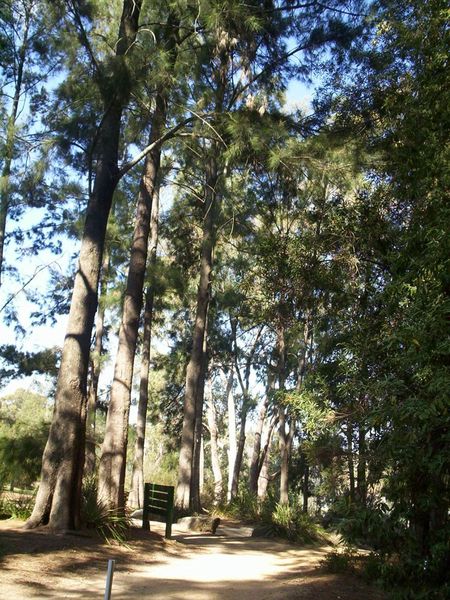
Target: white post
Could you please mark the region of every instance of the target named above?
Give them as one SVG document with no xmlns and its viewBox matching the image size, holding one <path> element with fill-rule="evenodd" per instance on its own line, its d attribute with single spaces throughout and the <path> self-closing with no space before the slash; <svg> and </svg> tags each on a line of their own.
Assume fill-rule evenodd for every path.
<svg viewBox="0 0 450 600">
<path fill-rule="evenodd" d="M 111 596 L 111 593 L 113 577 L 115 565 L 115 560 L 110 559 L 109 561 L 108 559 L 108 565 L 105 591 L 104 600 L 110 600 Z"/>
</svg>

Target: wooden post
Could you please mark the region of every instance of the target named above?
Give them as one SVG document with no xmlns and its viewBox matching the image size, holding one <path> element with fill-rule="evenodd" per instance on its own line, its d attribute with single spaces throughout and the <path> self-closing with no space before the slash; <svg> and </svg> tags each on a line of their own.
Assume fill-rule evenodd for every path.
<svg viewBox="0 0 450 600">
<path fill-rule="evenodd" d="M 115 565 L 115 560 L 110 559 L 108 562 L 106 585 L 105 591 L 104 600 L 110 600 L 111 596 L 112 584 Z"/>
</svg>

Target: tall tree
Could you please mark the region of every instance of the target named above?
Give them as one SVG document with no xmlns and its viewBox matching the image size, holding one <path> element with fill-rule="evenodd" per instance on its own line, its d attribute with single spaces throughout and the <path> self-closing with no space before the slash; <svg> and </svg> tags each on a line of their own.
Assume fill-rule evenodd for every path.
<svg viewBox="0 0 450 600">
<path fill-rule="evenodd" d="M 151 257 L 148 262 L 149 282 L 145 292 L 144 316 L 141 361 L 140 382 L 135 444 L 131 486 L 129 501 L 131 506 L 141 508 L 143 503 L 144 485 L 144 453 L 147 415 L 149 396 L 149 379 L 153 316 L 155 292 L 155 271 L 157 255 L 159 215 L 159 194 L 157 190 L 152 199 L 151 228 L 149 251 Z"/>
<path fill-rule="evenodd" d="M 91 333 L 97 304 L 97 291 L 107 223 L 114 191 L 119 179 L 118 155 L 122 114 L 128 100 L 133 81 L 130 70 L 130 58 L 137 33 L 141 4 L 141 0 L 124 0 L 113 54 L 100 63 L 94 56 L 84 28 L 78 5 L 72 5 L 80 37 L 96 73 L 99 90 L 103 100 L 103 114 L 95 144 L 96 154 L 95 181 L 88 203 L 80 253 L 79 264 L 75 279 L 66 335 L 62 352 L 61 364 L 57 385 L 54 414 L 44 454 L 40 483 L 33 512 L 27 523 L 28 528 L 48 523 L 54 529 L 69 529 L 80 526 L 81 481 L 83 472 L 86 407 L 86 390 Z"/>
<path fill-rule="evenodd" d="M 165 127 L 168 108 L 170 86 L 173 79 L 173 71 L 179 40 L 179 22 L 174 14 L 170 13 L 167 20 L 167 25 L 161 30 L 159 43 L 164 45 L 167 63 L 166 80 L 160 78 L 156 95 L 149 144 L 155 147 L 146 155 L 138 197 L 136 221 L 131 248 L 131 252 L 119 334 L 119 343 L 116 358 L 105 432 L 99 469 L 99 500 L 114 509 L 124 508 L 124 491 L 129 413 L 134 360 L 136 348 L 146 266 L 148 243 L 151 225 L 152 204 L 157 193 L 157 180 L 161 157 L 161 146 L 158 142 L 162 138 Z"/>
</svg>

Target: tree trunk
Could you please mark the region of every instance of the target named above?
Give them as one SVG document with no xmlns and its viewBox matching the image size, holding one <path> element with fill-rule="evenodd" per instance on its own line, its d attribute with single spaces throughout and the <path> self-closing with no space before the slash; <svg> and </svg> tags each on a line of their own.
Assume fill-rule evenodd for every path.
<svg viewBox="0 0 450 600">
<path fill-rule="evenodd" d="M 244 399 L 241 412 L 240 426 L 238 443 L 236 456 L 234 466 L 233 473 L 233 477 L 231 491 L 231 500 L 237 495 L 244 451 L 246 438 L 246 424 L 247 416 L 248 412 L 245 399 Z"/>
<path fill-rule="evenodd" d="M 202 367 L 200 377 L 198 383 L 195 404 L 195 415 L 194 438 L 191 486 L 191 493 L 190 491 L 191 501 L 190 508 L 193 512 L 198 513 L 202 512 L 201 495 L 200 496 L 202 472 L 201 461 L 204 456 L 203 447 L 203 409 L 204 401 L 205 379 L 208 367 L 207 346 L 208 312 L 208 306 L 207 308 L 206 319 L 203 343 Z"/>
<path fill-rule="evenodd" d="M 350 501 L 353 503 L 355 500 L 355 476 L 354 471 L 353 448 L 353 430 L 351 422 L 347 422 L 347 426 L 346 430 L 348 459 L 349 481 L 349 491 Z"/>
<path fill-rule="evenodd" d="M 358 454 L 357 477 L 357 493 L 358 501 L 364 506 L 366 505 L 367 495 L 366 472 L 366 432 L 363 426 L 360 425 L 358 432 Z"/>
<path fill-rule="evenodd" d="M 107 282 L 110 260 L 109 252 L 105 249 L 102 268 L 102 278 L 100 286 L 100 297 L 95 324 L 95 343 L 91 358 L 90 365 L 91 378 L 89 384 L 87 413 L 86 430 L 86 438 L 84 476 L 91 477 L 95 474 L 96 460 L 96 411 L 98 395 L 98 385 L 101 368 L 101 357 L 103 349 L 104 322 L 105 310 L 103 301 L 106 295 Z"/>
<path fill-rule="evenodd" d="M 150 245 L 150 259 L 149 263 L 150 283 L 146 291 L 145 300 L 143 341 L 141 362 L 140 385 L 136 427 L 136 435 L 132 476 L 132 486 L 129 499 L 130 505 L 137 508 L 142 508 L 144 488 L 144 453 L 148 399 L 148 386 L 150 363 L 154 294 L 154 284 L 153 275 L 156 263 L 158 236 L 159 212 L 159 192 L 155 190 L 152 203 Z"/>
<path fill-rule="evenodd" d="M 208 411 L 207 410 L 208 425 L 210 433 L 210 439 L 211 461 L 214 484 L 214 503 L 216 504 L 221 500 L 223 488 L 223 482 L 218 449 L 218 432 L 216 418 L 216 413 L 212 391 L 212 383 L 209 378 L 206 387 L 206 395 Z"/>
<path fill-rule="evenodd" d="M 133 371 L 144 285 L 153 198 L 156 194 L 156 182 L 160 164 L 161 146 L 157 145 L 146 157 L 138 197 L 136 221 L 132 245 L 121 323 L 119 331 L 119 341 L 114 371 L 114 377 L 112 385 L 99 471 L 99 499 L 111 508 L 118 509 L 124 508 L 124 490 L 128 433 L 128 420 L 131 397 Z M 153 118 L 149 144 L 159 140 L 165 127 L 166 113 L 166 96 L 159 94 L 156 99 L 156 106 Z"/>
<path fill-rule="evenodd" d="M 127 101 L 127 91 L 122 85 L 121 93 L 113 98 L 105 96 L 105 111 L 96 146 L 97 160 L 94 189 L 89 199 L 81 245 L 78 269 L 76 274 L 57 384 L 53 418 L 43 457 L 40 483 L 33 512 L 27 523 L 27 528 L 47 523 L 54 529 L 62 530 L 76 528 L 80 525 L 81 484 L 84 464 L 84 456 L 87 380 L 91 336 L 97 304 L 97 291 L 108 217 L 111 207 L 112 197 L 118 181 L 118 152 L 122 112 Z M 137 32 L 141 0 L 124 0 L 116 49 L 116 61 L 125 66 L 126 54 L 133 44 Z"/>
<path fill-rule="evenodd" d="M 200 277 L 197 295 L 197 300 L 192 349 L 190 359 L 187 367 L 181 443 L 180 451 L 178 479 L 176 494 L 176 505 L 183 510 L 192 509 L 192 480 L 194 464 L 194 444 L 196 417 L 199 411 L 198 402 L 203 403 L 203 394 L 198 394 L 201 390 L 204 365 L 204 345 L 209 298 L 215 236 L 216 218 L 218 197 L 215 192 L 218 178 L 218 169 L 216 159 L 212 152 L 207 164 L 207 173 L 206 177 L 204 218 L 200 268 Z"/>
<path fill-rule="evenodd" d="M 233 391 L 234 371 L 232 367 L 228 378 L 226 392 L 228 415 L 228 438 L 229 442 L 228 455 L 228 474 L 227 497 L 227 501 L 230 502 L 233 477 L 237 451 L 236 428 L 236 424 L 235 405 Z"/>
<path fill-rule="evenodd" d="M 288 494 L 289 488 L 289 482 L 288 473 L 289 459 L 287 443 L 286 420 L 285 407 L 279 407 L 279 438 L 280 460 L 280 504 L 288 504 L 289 502 Z"/>
<path fill-rule="evenodd" d="M 280 464 L 280 504 L 289 504 L 288 494 L 289 490 L 289 468 L 290 448 L 289 439 L 292 425 L 286 432 L 287 422 L 287 408 L 282 405 L 278 408 L 279 434 Z M 285 335 L 284 326 L 280 323 L 277 328 L 277 342 L 278 364 L 278 388 L 280 392 L 284 392 L 285 382 L 285 366 L 286 356 Z"/>
<path fill-rule="evenodd" d="M 24 5 L 25 9 L 25 14 L 22 43 L 18 52 L 18 61 L 11 112 L 7 124 L 5 146 L 3 154 L 3 167 L 0 179 L 0 287 L 2 273 L 6 227 L 6 222 L 8 213 L 10 197 L 10 183 L 11 169 L 15 148 L 15 128 L 18 112 L 20 98 L 22 91 L 23 73 L 27 56 L 28 42 L 32 8 Z"/>
<path fill-rule="evenodd" d="M 246 359 L 244 372 L 244 376 L 241 375 L 238 359 L 237 332 L 237 323 L 238 321 L 235 317 L 230 319 L 234 350 L 234 360 L 236 373 L 241 388 L 242 396 L 242 403 L 240 417 L 240 425 L 239 438 L 235 462 L 234 464 L 232 485 L 231 490 L 231 499 L 237 495 L 244 451 L 246 438 L 246 422 L 251 403 L 250 386 L 250 374 L 254 356 L 263 327 L 260 327 L 254 339 L 249 353 Z"/>
<path fill-rule="evenodd" d="M 305 461 L 304 477 L 303 482 L 303 505 L 302 509 L 305 514 L 309 513 L 308 512 L 309 494 L 309 482 L 310 468 L 307 462 Z"/>
<path fill-rule="evenodd" d="M 277 420 L 273 418 L 267 434 L 267 438 L 261 458 L 260 465 L 260 471 L 258 479 L 258 491 L 257 489 L 258 498 L 261 502 L 266 497 L 268 484 L 270 480 L 269 471 L 270 448 L 271 446 L 273 431 Z"/>
<path fill-rule="evenodd" d="M 199 468 L 199 491 L 201 495 L 203 493 L 205 478 L 205 449 L 204 438 L 202 435 L 200 447 Z"/>
<path fill-rule="evenodd" d="M 262 436 L 265 420 L 270 399 L 270 391 L 272 391 L 273 384 L 271 376 L 269 377 L 266 395 L 260 411 L 255 433 L 255 437 L 250 467 L 249 482 L 249 491 L 253 494 L 257 495 L 258 485 L 258 480 L 260 469 L 260 460 Z"/>
</svg>

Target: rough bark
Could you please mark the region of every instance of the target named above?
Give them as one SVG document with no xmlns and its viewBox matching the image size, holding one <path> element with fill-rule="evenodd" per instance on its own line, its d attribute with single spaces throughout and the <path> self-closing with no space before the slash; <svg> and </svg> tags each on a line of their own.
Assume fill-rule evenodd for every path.
<svg viewBox="0 0 450 600">
<path fill-rule="evenodd" d="M 195 404 L 195 415 L 194 438 L 191 486 L 191 511 L 198 513 L 202 512 L 201 493 L 200 495 L 202 485 L 201 481 L 202 477 L 202 473 L 201 462 L 204 457 L 203 438 L 203 414 L 204 396 L 206 372 L 208 367 L 207 346 L 208 312 L 209 304 L 208 302 L 205 328 L 203 340 L 203 348 L 202 367 L 200 377 L 198 383 Z"/>
<path fill-rule="evenodd" d="M 12 163 L 15 149 L 15 129 L 20 99 L 22 91 L 23 74 L 26 60 L 29 40 L 29 33 L 31 21 L 31 13 L 32 7 L 25 5 L 24 24 L 22 42 L 18 54 L 17 73 L 15 83 L 10 116 L 7 124 L 5 146 L 3 152 L 3 167 L 0 179 L 0 287 L 3 264 L 6 224 L 9 207 L 10 195 L 10 180 Z"/>
<path fill-rule="evenodd" d="M 220 463 L 218 447 L 218 432 L 216 414 L 212 391 L 212 381 L 209 379 L 206 385 L 207 415 L 209 432 L 210 432 L 210 440 L 211 462 L 214 485 L 214 502 L 217 503 L 221 500 L 223 489 L 223 481 Z"/>
<path fill-rule="evenodd" d="M 249 490 L 251 494 L 257 494 L 258 472 L 259 461 L 261 449 L 261 441 L 262 433 L 268 406 L 268 398 L 266 397 L 261 407 L 259 414 L 255 432 L 255 436 L 251 459 L 249 477 Z"/>
<path fill-rule="evenodd" d="M 81 245 L 78 269 L 76 274 L 56 390 L 54 414 L 43 458 L 40 483 L 33 512 L 27 523 L 28 528 L 48 523 L 50 527 L 60 530 L 76 528 L 80 525 L 81 484 L 84 464 L 84 453 L 87 381 L 91 336 L 97 305 L 97 292 L 107 224 L 113 194 L 117 184 L 119 139 L 122 113 L 128 99 L 129 90 L 121 88 L 121 93 L 105 99 L 105 112 L 96 145 L 97 160 L 94 187 L 89 199 Z M 124 0 L 115 59 L 126 68 L 126 55 L 133 44 L 136 36 L 141 4 L 141 0 Z"/>
<path fill-rule="evenodd" d="M 272 391 L 273 383 L 272 378 L 269 373 L 266 396 L 260 410 L 257 423 L 253 448 L 251 459 L 249 475 L 249 491 L 253 494 L 257 494 L 258 486 L 258 481 L 260 470 L 260 461 L 261 449 L 262 435 L 270 399 L 270 392 Z"/>
<path fill-rule="evenodd" d="M 258 479 L 258 488 L 257 490 L 258 498 L 261 502 L 266 497 L 268 484 L 272 478 L 269 474 L 269 467 L 270 449 L 272 441 L 273 432 L 277 421 L 274 419 L 272 419 L 271 424 L 268 431 L 263 453 L 262 454 L 260 464 L 260 471 Z"/>
<path fill-rule="evenodd" d="M 96 412 L 98 396 L 98 386 L 101 369 L 101 357 L 103 350 L 104 322 L 105 310 L 103 300 L 106 295 L 107 282 L 110 259 L 109 252 L 105 249 L 102 268 L 102 277 L 100 287 L 100 300 L 95 321 L 95 342 L 90 363 L 90 380 L 89 384 L 87 413 L 84 476 L 91 477 L 94 475 L 96 466 Z"/>
<path fill-rule="evenodd" d="M 148 403 L 148 387 L 150 363 L 150 355 L 152 332 L 154 292 L 154 285 L 152 279 L 147 289 L 145 297 L 143 343 L 141 361 L 140 386 L 136 428 L 136 435 L 132 476 L 132 487 L 129 500 L 131 506 L 141 508 L 143 503 L 144 481 L 144 452 Z M 149 250 L 150 254 L 149 267 L 150 275 L 154 271 L 156 260 L 156 254 L 158 239 L 159 207 L 159 196 L 157 191 L 153 198 L 152 206 L 150 244 Z"/>
<path fill-rule="evenodd" d="M 193 343 L 189 362 L 187 367 L 182 431 L 177 488 L 176 493 L 176 505 L 182 510 L 192 509 L 192 480 L 194 465 L 194 444 L 196 421 L 196 416 L 199 411 L 198 403 L 204 401 L 201 392 L 204 364 L 204 346 L 210 291 L 210 281 L 212 269 L 213 251 L 215 240 L 215 217 L 217 210 L 217 201 L 216 188 L 218 176 L 218 167 L 215 157 L 211 155 L 206 166 L 207 172 L 206 177 L 204 215 L 200 267 L 200 277 L 197 295 L 196 311 L 193 335 Z"/>
<path fill-rule="evenodd" d="M 254 357 L 263 327 L 259 328 L 251 346 L 250 352 L 246 358 L 243 377 L 241 374 L 238 362 L 237 331 L 237 319 L 230 319 L 233 340 L 235 369 L 242 393 L 242 402 L 240 414 L 240 423 L 239 438 L 233 472 L 233 476 L 231 490 L 231 498 L 234 498 L 238 492 L 239 481 L 246 438 L 246 423 L 251 401 L 250 392 L 250 375 Z"/>
<path fill-rule="evenodd" d="M 233 472 L 233 476 L 231 490 L 231 500 L 237 495 L 244 451 L 246 438 L 246 426 L 248 411 L 245 399 L 241 409 L 239 436 L 236 455 Z"/>
<path fill-rule="evenodd" d="M 114 375 L 99 468 L 99 500 L 114 509 L 122 509 L 124 505 L 124 489 L 128 432 L 128 421 L 130 405 L 134 360 L 136 349 L 145 275 L 153 198 L 155 194 L 157 177 L 160 164 L 161 148 L 158 144 L 146 157 L 138 196 L 136 220 L 131 249 L 131 253 L 119 335 L 119 341 L 114 370 Z M 166 98 L 159 93 L 156 100 L 156 106 L 153 118 L 149 144 L 160 139 L 166 121 Z"/>
<path fill-rule="evenodd" d="M 217 216 L 219 212 L 220 195 L 218 191 L 220 149 L 217 141 L 213 141 L 209 150 L 205 165 L 205 182 L 204 205 L 199 283 L 191 354 L 187 368 L 183 414 L 183 423 L 179 461 L 178 478 L 175 503 L 180 510 L 193 509 L 193 501 L 196 505 L 196 510 L 200 509 L 197 471 L 198 467 L 198 459 L 195 453 L 195 433 L 197 420 L 197 429 L 201 439 L 201 432 L 199 425 L 203 408 L 203 393 L 205 366 L 206 322 L 210 296 L 210 284 L 213 262 L 213 254 L 217 229 Z M 224 99 L 227 81 L 229 56 L 224 46 L 217 47 L 220 66 L 214 73 L 215 90 L 214 106 L 216 114 L 222 114 L 224 105 Z"/>
<path fill-rule="evenodd" d="M 228 439 L 229 443 L 228 452 L 228 473 L 227 496 L 227 501 L 230 502 L 231 498 L 231 491 L 233 479 L 234 467 L 237 451 L 236 426 L 235 404 L 233 392 L 234 372 L 234 368 L 232 367 L 228 378 L 226 392 L 228 419 Z"/>
</svg>

